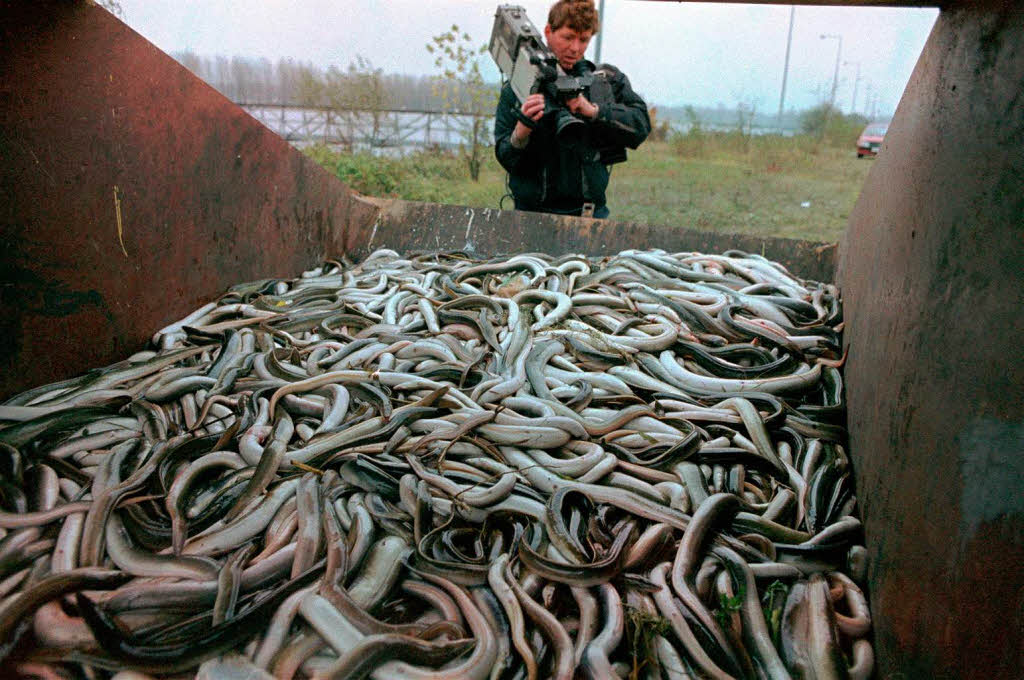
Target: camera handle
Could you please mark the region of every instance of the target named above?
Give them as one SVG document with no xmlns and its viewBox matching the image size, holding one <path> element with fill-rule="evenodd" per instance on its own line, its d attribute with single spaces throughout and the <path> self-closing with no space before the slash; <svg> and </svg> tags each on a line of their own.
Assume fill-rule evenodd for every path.
<svg viewBox="0 0 1024 680">
<path fill-rule="evenodd" d="M 521 122 L 527 127 L 532 130 L 536 130 L 538 126 L 539 120 L 535 121 L 524 114 L 521 109 L 522 104 L 520 102 L 520 107 L 515 109 L 515 113 L 517 120 Z M 538 78 L 534 82 L 530 89 L 530 95 L 539 93 L 543 94 L 542 79 Z M 547 62 L 535 55 L 530 58 L 531 63 L 537 65 L 546 65 Z M 545 116 L 547 113 L 548 103 L 545 99 Z"/>
</svg>

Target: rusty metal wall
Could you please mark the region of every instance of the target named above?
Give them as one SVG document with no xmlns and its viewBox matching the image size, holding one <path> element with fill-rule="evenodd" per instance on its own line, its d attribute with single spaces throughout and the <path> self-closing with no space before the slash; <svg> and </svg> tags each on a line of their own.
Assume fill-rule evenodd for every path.
<svg viewBox="0 0 1024 680">
<path fill-rule="evenodd" d="M 459 206 L 374 199 L 382 209 L 371 230 L 352 235 L 350 253 L 358 258 L 377 248 L 389 248 L 402 252 L 413 250 L 463 250 L 475 256 L 490 256 L 522 252 L 577 253 L 593 256 L 611 255 L 627 249 L 660 248 L 671 251 L 691 250 L 716 253 L 736 249 L 764 255 L 785 265 L 796 275 L 820 281 L 833 281 L 835 268 L 836 245 L 789 239 L 701 231 L 608 220 L 599 220 L 508 210 L 470 208 Z"/>
<path fill-rule="evenodd" d="M 233 283 L 250 279 L 294 275 L 326 255 L 344 251 L 348 224 L 359 225 L 373 209 L 354 200 L 342 184 L 104 10 L 89 2 L 0 2 L 0 283 L 0 394 L 66 377 L 115 361 L 140 348 L 150 333 L 202 304 Z"/>
<path fill-rule="evenodd" d="M 366 203 L 107 13 L 86 2 L 3 3 L 0 12 L 0 395 L 111 362 L 142 346 L 149 334 L 240 280 L 293 275 L 328 254 L 360 254 L 377 247 L 474 249 L 479 254 L 531 250 L 601 254 L 631 247 L 718 250 L 735 247 L 777 258 L 805 277 L 831 280 L 834 251 L 812 244 L 677 230 L 666 237 L 643 226 L 400 202 Z M 1023 15 L 1015 5 L 997 3 L 943 10 L 853 214 L 840 254 L 850 353 L 847 374 L 851 442 L 873 561 L 871 580 L 881 677 L 1016 677 L 1024 625 L 1022 490 L 1024 375 L 1020 359 L 1024 226 Z"/>
<path fill-rule="evenodd" d="M 881 678 L 1021 678 L 1024 620 L 1024 340 L 1024 34 L 1024 13 L 1019 4 L 993 2 L 941 13 L 908 86 L 884 144 L 853 212 L 841 246 L 838 277 L 844 294 L 849 356 L 846 368 L 849 428 L 871 557 L 870 584 Z"/>
</svg>

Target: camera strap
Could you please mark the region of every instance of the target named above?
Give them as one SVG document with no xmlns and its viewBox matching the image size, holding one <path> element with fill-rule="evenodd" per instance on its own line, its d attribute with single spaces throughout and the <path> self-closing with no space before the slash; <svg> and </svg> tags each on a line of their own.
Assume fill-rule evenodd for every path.
<svg viewBox="0 0 1024 680">
<path fill-rule="evenodd" d="M 532 130 L 537 129 L 538 121 L 534 121 L 524 114 L 522 112 L 520 108 L 516 108 L 514 109 L 517 120 L 521 122 L 525 125 Z"/>
</svg>

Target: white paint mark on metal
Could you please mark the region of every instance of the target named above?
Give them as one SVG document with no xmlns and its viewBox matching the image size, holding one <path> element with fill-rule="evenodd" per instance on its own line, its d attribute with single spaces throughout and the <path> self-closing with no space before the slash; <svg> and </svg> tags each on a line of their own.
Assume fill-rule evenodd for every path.
<svg viewBox="0 0 1024 680">
<path fill-rule="evenodd" d="M 371 233 L 367 247 L 369 248 L 372 246 L 378 227 L 380 223 L 380 217 L 379 214 L 373 225 Z"/>
<path fill-rule="evenodd" d="M 472 224 L 475 217 L 475 211 L 471 208 L 467 208 L 466 212 L 469 216 L 469 218 L 466 229 L 465 236 L 467 243 L 469 240 Z"/>
</svg>

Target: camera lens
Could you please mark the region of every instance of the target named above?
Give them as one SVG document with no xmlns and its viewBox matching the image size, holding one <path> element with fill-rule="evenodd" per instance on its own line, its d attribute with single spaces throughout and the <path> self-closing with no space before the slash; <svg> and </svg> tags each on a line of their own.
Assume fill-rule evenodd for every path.
<svg viewBox="0 0 1024 680">
<path fill-rule="evenodd" d="M 586 126 L 581 120 L 565 109 L 561 109 L 556 114 L 555 128 L 557 137 L 562 144 L 572 147 L 577 147 L 582 145 L 585 140 L 586 134 Z"/>
</svg>

